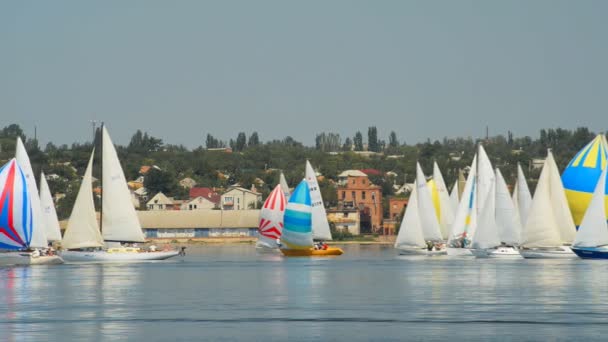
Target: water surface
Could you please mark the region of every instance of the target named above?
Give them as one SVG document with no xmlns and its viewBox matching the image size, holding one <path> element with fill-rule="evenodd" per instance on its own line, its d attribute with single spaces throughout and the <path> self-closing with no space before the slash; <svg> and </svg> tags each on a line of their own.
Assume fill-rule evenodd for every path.
<svg viewBox="0 0 608 342">
<path fill-rule="evenodd" d="M 189 256 L 172 261 L 131 264 L 72 264 L 49 266 L 0 268 L 0 341 L 128 340 L 133 341 L 217 340 L 229 341 L 248 340 L 345 340 L 354 341 L 377 340 L 571 340 L 575 339 L 602 340 L 608 329 L 608 263 L 600 261 L 572 260 L 488 260 L 415 257 L 398 257 L 392 248 L 380 246 L 347 246 L 345 255 L 335 258 L 284 258 L 279 255 L 256 253 L 253 246 L 206 246 L 189 249 Z"/>
</svg>

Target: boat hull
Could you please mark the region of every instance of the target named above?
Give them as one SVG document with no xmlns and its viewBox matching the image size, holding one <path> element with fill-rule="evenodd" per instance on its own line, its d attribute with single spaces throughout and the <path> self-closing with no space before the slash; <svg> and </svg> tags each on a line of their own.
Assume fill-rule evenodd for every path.
<svg viewBox="0 0 608 342">
<path fill-rule="evenodd" d="M 578 257 L 585 259 L 608 259 L 608 248 L 604 247 L 573 247 L 572 250 Z"/>
<path fill-rule="evenodd" d="M 8 252 L 4 253 L 0 253 L 0 265 L 44 265 L 63 264 L 64 260 L 60 256 L 56 255 L 48 256 L 32 256 L 32 254 L 28 252 Z"/>
<path fill-rule="evenodd" d="M 524 258 L 531 259 L 554 259 L 571 258 L 575 258 L 576 254 L 568 247 L 560 247 L 553 249 L 521 249 L 520 253 Z"/>
<path fill-rule="evenodd" d="M 448 256 L 461 257 L 474 257 L 473 253 L 472 253 L 471 249 L 467 248 L 459 248 L 447 247 L 447 254 Z"/>
<path fill-rule="evenodd" d="M 420 255 L 433 256 L 446 255 L 447 253 L 446 249 L 435 250 L 429 251 L 428 249 L 424 248 L 398 248 L 398 251 L 400 255 Z"/>
<path fill-rule="evenodd" d="M 324 250 L 306 249 L 280 249 L 284 256 L 293 257 L 307 257 L 307 256 L 311 257 L 334 256 L 343 255 L 343 250 L 339 248 L 335 247 L 330 247 Z"/>
<path fill-rule="evenodd" d="M 138 262 L 154 260 L 165 260 L 178 255 L 179 251 L 138 252 L 108 252 L 104 250 L 98 251 L 69 251 L 62 251 L 61 255 L 65 261 L 72 262 Z"/>
<path fill-rule="evenodd" d="M 471 252 L 478 258 L 486 258 L 507 259 L 523 259 L 522 255 L 520 254 L 518 250 L 512 247 L 497 247 L 499 248 L 483 249 L 472 249 Z"/>
</svg>

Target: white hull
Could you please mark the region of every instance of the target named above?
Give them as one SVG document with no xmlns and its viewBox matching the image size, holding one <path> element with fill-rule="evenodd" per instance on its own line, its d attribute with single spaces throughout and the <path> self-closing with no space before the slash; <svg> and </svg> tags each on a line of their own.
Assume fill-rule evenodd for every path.
<svg viewBox="0 0 608 342">
<path fill-rule="evenodd" d="M 462 257 L 472 257 L 474 256 L 470 248 L 458 248 L 448 247 L 447 250 L 447 255 L 449 256 Z"/>
<path fill-rule="evenodd" d="M 72 262 L 137 262 L 155 260 L 164 260 L 178 255 L 179 251 L 138 252 L 108 252 L 103 250 L 99 251 L 71 251 L 62 251 L 61 255 L 65 261 Z"/>
<path fill-rule="evenodd" d="M 507 259 L 522 259 L 522 255 L 520 254 L 518 250 L 512 247 L 496 247 L 498 248 L 484 249 L 474 249 L 470 251 L 478 258 L 486 258 Z"/>
<path fill-rule="evenodd" d="M 446 249 L 444 249 L 429 251 L 425 248 L 398 248 L 399 254 L 402 255 L 425 255 L 429 256 L 446 255 Z"/>
<path fill-rule="evenodd" d="M 520 250 L 521 255 L 525 258 L 550 259 L 575 258 L 577 257 L 575 253 L 568 247 L 560 247 L 553 249 L 524 249 Z"/>
<path fill-rule="evenodd" d="M 0 254 L 0 265 L 4 266 L 7 265 L 44 265 L 61 264 L 65 262 L 61 257 L 57 255 L 49 256 L 39 256 L 35 257 L 31 255 L 31 252 L 5 252 Z"/>
<path fill-rule="evenodd" d="M 261 253 L 280 253 L 280 249 L 278 248 L 273 248 L 266 245 L 261 244 L 257 244 L 259 245 L 256 245 L 256 252 Z"/>
</svg>

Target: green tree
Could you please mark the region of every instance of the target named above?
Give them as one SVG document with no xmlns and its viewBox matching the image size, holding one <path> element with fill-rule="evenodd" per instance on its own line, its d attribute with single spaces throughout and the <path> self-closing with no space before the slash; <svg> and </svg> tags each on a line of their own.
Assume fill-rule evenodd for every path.
<svg viewBox="0 0 608 342">
<path fill-rule="evenodd" d="M 235 150 L 241 152 L 239 151 L 243 151 L 246 147 L 246 136 L 244 132 L 239 132 L 241 133 L 238 133 L 235 145 Z"/>
<path fill-rule="evenodd" d="M 362 135 L 360 131 L 357 131 L 354 138 L 354 150 L 357 151 L 363 151 L 363 139 Z"/>
<path fill-rule="evenodd" d="M 380 151 L 379 146 L 377 132 L 377 128 L 374 126 L 372 126 L 368 128 L 368 149 L 369 151 L 378 152 Z"/>
<path fill-rule="evenodd" d="M 249 138 L 248 145 L 250 147 L 254 146 L 258 146 L 260 143 L 259 139 L 258 134 L 257 132 L 253 132 L 250 136 Z"/>
</svg>

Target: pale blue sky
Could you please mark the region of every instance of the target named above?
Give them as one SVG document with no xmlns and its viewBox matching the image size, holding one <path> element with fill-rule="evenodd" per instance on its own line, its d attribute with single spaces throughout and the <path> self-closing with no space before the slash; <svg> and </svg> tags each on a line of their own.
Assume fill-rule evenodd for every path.
<svg viewBox="0 0 608 342">
<path fill-rule="evenodd" d="M 258 131 L 263 141 L 288 135 L 311 145 L 317 132 L 330 131 L 340 133 L 343 139 L 376 124 L 382 139 L 392 130 L 409 143 L 449 136 L 482 136 L 488 124 L 492 135 L 512 130 L 517 135 L 537 135 L 539 128 L 589 126 L 593 131 L 606 130 L 608 114 L 608 1 L 427 1 L 135 1 L 14 1 L 0 1 L 0 125 L 19 122 L 31 136 L 35 124 L 42 142 L 70 143 L 91 138 L 90 119 L 105 120 L 116 143 L 125 144 L 138 127 L 171 143 L 199 146 L 208 131 L 221 139 L 235 138 L 238 131 Z"/>
</svg>

